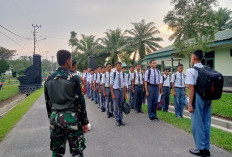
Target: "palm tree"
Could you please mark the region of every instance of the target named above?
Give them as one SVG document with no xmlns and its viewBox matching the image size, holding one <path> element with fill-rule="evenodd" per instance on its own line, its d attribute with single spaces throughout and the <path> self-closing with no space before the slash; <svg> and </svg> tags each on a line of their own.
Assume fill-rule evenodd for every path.
<svg viewBox="0 0 232 157">
<path fill-rule="evenodd" d="M 231 10 L 227 8 L 219 8 L 218 13 L 217 11 L 218 19 L 218 30 L 220 31 L 230 28 L 232 28 L 232 20 L 231 13 L 232 15 L 232 10 Z"/>
<path fill-rule="evenodd" d="M 69 44 L 72 48 L 72 49 L 75 47 L 77 47 L 78 41 L 77 37 L 77 33 L 75 31 L 71 31 L 70 33 L 71 35 L 69 40 Z M 78 50 L 76 49 L 75 49 L 76 52 Z M 74 51 L 74 50 L 73 50 L 73 51 Z"/>
<path fill-rule="evenodd" d="M 78 63 L 78 69 L 81 70 L 82 70 L 88 66 L 88 56 L 89 56 L 97 54 L 98 46 L 99 46 L 98 42 L 99 40 L 94 38 L 96 37 L 92 35 L 88 36 L 81 34 L 82 38 L 76 43 L 76 51 L 73 51 L 72 56 L 72 58 L 76 60 Z"/>
<path fill-rule="evenodd" d="M 127 46 L 131 47 L 129 48 L 134 48 L 134 52 L 133 61 L 134 62 L 137 55 L 138 55 L 139 59 L 143 59 L 143 58 L 146 54 L 156 50 L 162 47 L 157 43 L 164 40 L 163 39 L 159 37 L 155 37 L 156 34 L 160 33 L 158 29 L 155 26 L 153 22 L 146 23 L 145 20 L 141 20 L 140 22 L 136 23 L 132 23 L 133 27 L 135 27 L 130 30 L 126 30 L 125 33 L 127 33 L 130 35 L 126 37 L 127 39 Z"/>
<path fill-rule="evenodd" d="M 101 39 L 101 43 L 102 45 L 101 50 L 99 54 L 99 58 L 100 57 L 105 60 L 107 58 L 109 59 L 107 60 L 113 64 L 114 64 L 118 61 L 122 54 L 125 50 L 124 49 L 126 41 L 124 35 L 124 33 L 122 33 L 121 29 L 117 28 L 116 30 L 110 30 L 110 29 L 105 32 L 105 37 Z"/>
</svg>

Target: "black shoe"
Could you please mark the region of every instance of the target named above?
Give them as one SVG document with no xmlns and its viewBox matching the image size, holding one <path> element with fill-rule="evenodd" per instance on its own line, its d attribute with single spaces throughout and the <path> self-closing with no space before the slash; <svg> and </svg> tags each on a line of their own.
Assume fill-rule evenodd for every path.
<svg viewBox="0 0 232 157">
<path fill-rule="evenodd" d="M 159 118 L 156 117 L 153 119 L 159 121 Z"/>
<path fill-rule="evenodd" d="M 210 156 L 210 152 L 208 150 L 208 152 L 205 150 L 191 149 L 190 148 L 189 152 L 194 155 L 203 157 L 207 157 Z"/>
<path fill-rule="evenodd" d="M 150 118 L 148 117 L 149 120 L 153 122 L 154 121 L 156 120 L 154 118 Z"/>
<path fill-rule="evenodd" d="M 140 113 L 145 113 L 142 111 L 137 111 Z"/>
<path fill-rule="evenodd" d="M 111 117 L 114 117 L 114 115 L 115 114 L 111 113 Z"/>
<path fill-rule="evenodd" d="M 125 126 L 125 123 L 121 120 L 119 120 L 119 123 L 124 126 Z"/>
<path fill-rule="evenodd" d="M 135 112 L 138 113 L 140 112 L 136 110 Z"/>
<path fill-rule="evenodd" d="M 98 104 L 96 101 L 95 104 Z"/>
<path fill-rule="evenodd" d="M 134 106 L 132 106 L 131 109 L 134 109 Z"/>
<path fill-rule="evenodd" d="M 107 118 L 110 118 L 111 116 L 109 112 L 107 115 Z"/>
<path fill-rule="evenodd" d="M 205 157 L 206 156 L 208 156 L 206 157 L 211 156 L 210 153 L 210 151 L 205 149 L 204 150 Z"/>
<path fill-rule="evenodd" d="M 104 107 L 103 109 L 101 109 L 102 112 L 106 112 L 105 111 Z"/>
<path fill-rule="evenodd" d="M 116 126 L 120 127 L 121 125 L 119 121 L 116 121 Z"/>
</svg>

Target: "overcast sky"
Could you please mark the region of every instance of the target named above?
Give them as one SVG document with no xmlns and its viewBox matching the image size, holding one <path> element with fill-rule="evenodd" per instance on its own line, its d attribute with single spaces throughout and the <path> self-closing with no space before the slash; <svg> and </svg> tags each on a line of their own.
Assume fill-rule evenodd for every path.
<svg viewBox="0 0 232 157">
<path fill-rule="evenodd" d="M 170 4 L 170 0 L 95 0 L 1 0 L 0 19 L 0 24 L 12 31 L 24 37 L 33 37 L 31 33 L 33 29 L 32 24 L 42 25 L 42 27 L 38 29 L 38 33 L 37 35 L 38 39 L 42 39 L 46 37 L 48 39 L 39 41 L 37 46 L 36 53 L 40 54 L 45 57 L 45 51 L 48 51 L 48 59 L 50 60 L 52 55 L 56 54 L 57 50 L 62 49 L 72 50 L 68 43 L 71 31 L 76 31 L 79 38 L 81 34 L 92 35 L 96 35 L 96 37 L 104 37 L 104 32 L 108 29 L 115 29 L 118 27 L 123 30 L 132 28 L 131 22 L 138 22 L 145 18 L 146 23 L 152 21 L 156 24 L 154 25 L 162 32 L 156 36 L 162 37 L 164 41 L 160 43 L 163 47 L 167 46 L 173 42 L 168 40 L 169 35 L 163 22 L 163 19 L 166 14 L 172 7 Z M 0 27 L 0 46 L 13 50 L 17 50 L 18 56 L 25 55 L 33 55 L 33 40 L 26 40 L 13 35 Z M 232 10 L 232 0 L 219 0 L 220 6 L 223 7 L 230 7 Z"/>
</svg>

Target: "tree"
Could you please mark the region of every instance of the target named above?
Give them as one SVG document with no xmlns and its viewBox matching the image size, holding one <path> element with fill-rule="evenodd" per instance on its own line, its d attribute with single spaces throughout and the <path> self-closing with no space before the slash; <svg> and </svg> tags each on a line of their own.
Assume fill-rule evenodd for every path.
<svg viewBox="0 0 232 157">
<path fill-rule="evenodd" d="M 139 59 L 143 59 L 146 54 L 157 50 L 157 48 L 161 48 L 161 46 L 157 43 L 164 40 L 163 39 L 159 37 L 155 37 L 156 34 L 160 33 L 158 29 L 155 27 L 154 22 L 152 22 L 146 23 L 145 20 L 141 20 L 140 22 L 135 23 L 131 23 L 133 26 L 134 27 L 130 30 L 128 30 L 124 31 L 130 35 L 131 36 L 127 36 L 127 39 L 128 45 L 130 48 L 134 48 L 134 54 L 133 61 L 134 61 L 137 54 L 139 57 Z"/>
<path fill-rule="evenodd" d="M 88 36 L 87 36 L 83 34 L 82 35 L 82 39 L 78 40 L 76 40 L 76 43 L 72 45 L 74 45 L 75 51 L 72 52 L 72 58 L 76 60 L 78 64 L 78 70 L 82 70 L 88 66 L 88 57 L 92 55 L 96 55 L 98 50 L 99 42 L 98 44 L 99 40 L 94 38 L 96 37 L 92 35 Z"/>
<path fill-rule="evenodd" d="M 221 31 L 223 30 L 232 28 L 232 19 L 231 14 L 232 16 L 232 10 L 231 10 L 227 8 L 219 8 L 218 12 L 217 13 L 218 26 L 218 30 Z"/>
<path fill-rule="evenodd" d="M 69 41 L 69 45 L 73 46 L 72 47 L 72 48 L 76 47 L 77 48 L 78 41 L 77 37 L 77 33 L 74 31 L 69 32 L 71 33 L 71 35 Z M 77 50 L 76 48 L 75 51 Z"/>
<path fill-rule="evenodd" d="M 0 47 L 0 59 L 4 59 L 7 60 L 14 56 L 16 52 L 15 50 L 10 50 L 3 47 Z"/>
<path fill-rule="evenodd" d="M 9 69 L 9 65 L 6 60 L 1 59 L 0 62 L 0 75 L 1 77 L 1 73 L 5 73 L 7 69 L 8 71 Z"/>
<path fill-rule="evenodd" d="M 174 33 L 169 37 L 170 40 L 174 40 L 174 44 L 179 51 L 184 54 L 189 54 L 197 49 L 201 49 L 205 52 L 208 50 L 207 43 L 214 41 L 214 35 L 217 30 L 217 17 L 215 11 L 213 10 L 213 6 L 218 6 L 218 0 L 172 0 L 171 2 L 174 6 L 174 8 L 168 12 L 164 19 L 164 21 L 168 26 Z"/>
<path fill-rule="evenodd" d="M 18 73 L 20 73 L 24 71 L 30 66 L 33 64 L 32 61 L 32 57 L 30 56 L 20 56 L 18 59 L 14 60 L 10 60 L 8 61 L 10 66 L 12 70 Z"/>
<path fill-rule="evenodd" d="M 122 29 L 117 28 L 116 30 L 112 30 L 110 29 L 105 32 L 105 37 L 101 39 L 100 40 L 102 45 L 100 48 L 99 54 L 98 54 L 101 59 L 104 60 L 107 58 L 108 58 L 108 62 L 112 63 L 114 65 L 119 59 L 121 55 L 122 58 L 122 54 L 127 52 L 125 50 L 126 40 L 124 34 L 121 30 Z"/>
</svg>

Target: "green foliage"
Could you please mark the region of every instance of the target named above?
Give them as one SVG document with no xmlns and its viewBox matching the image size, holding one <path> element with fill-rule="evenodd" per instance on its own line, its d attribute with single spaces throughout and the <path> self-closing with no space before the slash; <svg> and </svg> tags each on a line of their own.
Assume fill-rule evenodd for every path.
<svg viewBox="0 0 232 157">
<path fill-rule="evenodd" d="M 8 61 L 12 70 L 18 72 L 16 73 L 21 73 L 25 70 L 30 66 L 31 66 L 33 61 L 32 60 L 32 56 L 20 56 L 18 59 L 14 60 L 10 60 Z"/>
<path fill-rule="evenodd" d="M 129 47 L 134 49 L 134 54 L 133 52 L 134 57 L 133 58 L 133 63 L 135 60 L 135 56 L 139 55 L 139 59 L 143 59 L 146 54 L 157 50 L 157 48 L 161 48 L 161 46 L 157 43 L 164 40 L 163 39 L 159 37 L 155 37 L 156 34 L 160 33 L 158 29 L 155 26 L 154 22 L 152 22 L 146 23 L 145 20 L 141 20 L 141 21 L 136 23 L 132 23 L 133 27 L 131 30 L 126 30 L 125 32 L 129 34 L 129 36 L 127 36 L 127 43 Z"/>
<path fill-rule="evenodd" d="M 0 59 L 4 59 L 7 60 L 15 55 L 16 51 L 14 50 L 10 50 L 3 47 L 0 47 Z"/>
<path fill-rule="evenodd" d="M 21 102 L 4 116 L 4 117 L 0 119 L 0 142 L 8 133 L 16 124 L 22 117 L 30 108 L 35 101 L 40 97 L 43 92 L 43 88 L 41 88 L 33 93 L 23 101 Z"/>
<path fill-rule="evenodd" d="M 218 30 L 221 31 L 223 30 L 232 28 L 232 19 L 231 14 L 232 16 L 232 10 L 231 10 L 227 8 L 219 8 L 218 12 L 217 13 L 218 26 Z"/>
<path fill-rule="evenodd" d="M 174 43 L 179 52 L 186 55 L 191 53 L 197 49 L 201 49 L 205 52 L 208 51 L 207 43 L 214 41 L 214 35 L 217 30 L 217 13 L 213 9 L 213 7 L 218 5 L 218 1 L 216 0 L 172 0 L 171 2 L 174 6 L 174 8 L 168 12 L 164 19 L 164 21 L 168 26 L 174 33 L 169 37 L 170 40 L 174 40 Z"/>
<path fill-rule="evenodd" d="M 76 32 L 72 31 L 71 34 L 70 41 L 69 39 L 69 44 L 72 46 L 73 50 L 72 54 L 72 58 L 77 61 L 78 64 L 77 69 L 81 71 L 87 67 L 88 65 L 88 57 L 92 55 L 98 56 L 97 55 L 99 47 L 99 39 L 95 39 L 95 35 L 94 37 L 93 35 L 87 36 L 83 34 L 80 36 L 83 37 L 79 40 L 78 41 Z"/>
<path fill-rule="evenodd" d="M 5 70 L 9 70 L 9 63 L 8 65 L 7 61 L 3 60 L 0 60 L 0 74 L 3 73 L 4 73 L 7 71 Z"/>
<path fill-rule="evenodd" d="M 3 86 L 3 90 L 1 91 L 0 92 L 0 102 L 5 100 L 14 96 L 19 92 L 18 87 L 19 86 L 13 85 L 11 86 Z"/>
<path fill-rule="evenodd" d="M 122 58 L 124 52 L 125 52 L 124 48 L 125 49 L 126 40 L 124 34 L 121 29 L 117 28 L 116 30 L 110 30 L 110 29 L 105 32 L 105 37 L 101 39 L 100 39 L 102 46 L 99 52 L 99 58 L 100 56 L 103 60 L 104 59 L 108 58 L 108 62 L 109 62 L 114 65 L 119 59 L 120 58 Z"/>
</svg>

